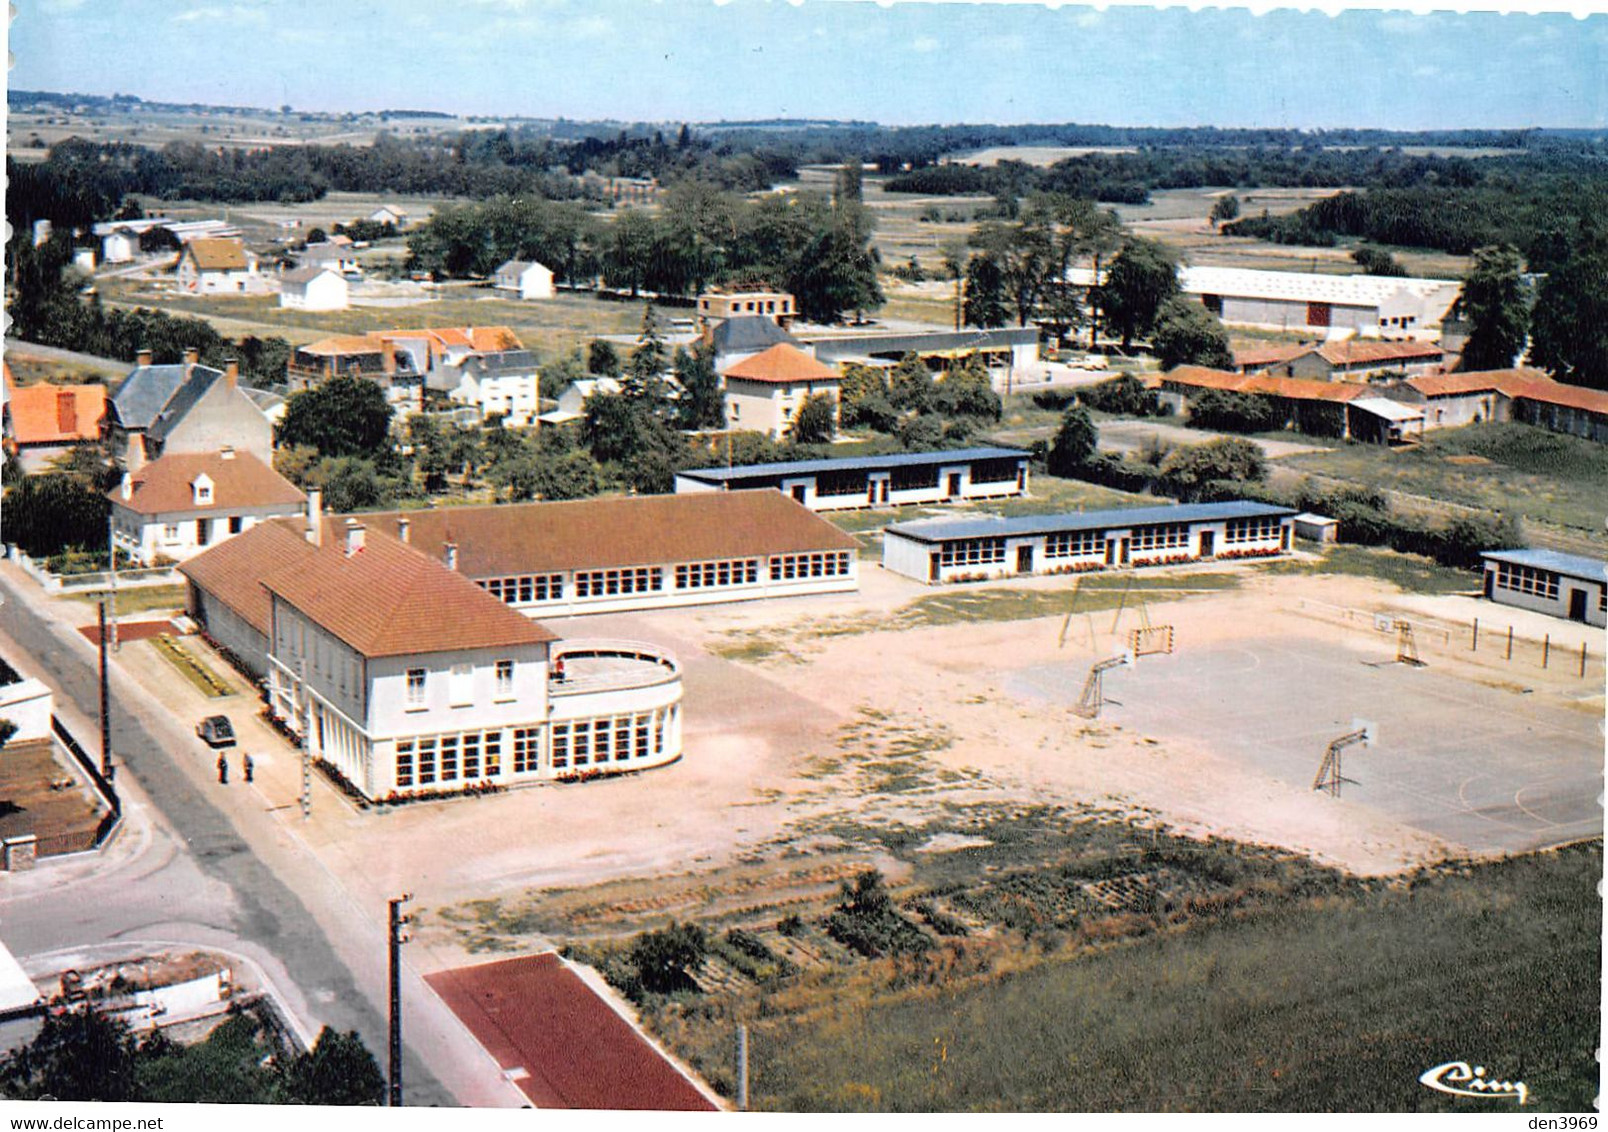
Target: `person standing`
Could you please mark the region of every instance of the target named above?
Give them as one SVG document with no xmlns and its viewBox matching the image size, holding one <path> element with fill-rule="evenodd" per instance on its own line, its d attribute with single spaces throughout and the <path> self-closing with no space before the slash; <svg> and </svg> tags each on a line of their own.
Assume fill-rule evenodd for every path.
<svg viewBox="0 0 1608 1132">
<path fill-rule="evenodd" d="M 229 770 L 226 754 L 219 753 L 217 764 L 218 780 L 220 784 L 227 784 Z"/>
<path fill-rule="evenodd" d="M 243 769 L 244 779 L 246 783 L 252 783 L 254 780 L 254 764 L 251 757 L 248 753 L 243 755 Z"/>
</svg>

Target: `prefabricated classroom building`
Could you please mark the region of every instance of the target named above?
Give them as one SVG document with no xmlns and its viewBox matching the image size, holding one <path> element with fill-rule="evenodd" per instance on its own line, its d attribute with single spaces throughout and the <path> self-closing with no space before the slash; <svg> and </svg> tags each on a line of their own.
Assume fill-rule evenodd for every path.
<svg viewBox="0 0 1608 1132">
<path fill-rule="evenodd" d="M 1205 560 L 1273 556 L 1290 550 L 1294 509 L 1248 501 L 1226 502 L 1008 518 L 936 519 L 889 526 L 884 535 L 883 566 L 895 572 L 933 584 L 1003 577 L 1078 572 Z"/>
<path fill-rule="evenodd" d="M 363 516 L 364 521 L 441 560 L 526 616 L 544 618 L 857 590 L 858 542 L 792 499 L 771 490 L 761 490 L 434 509 Z"/>
<path fill-rule="evenodd" d="M 676 475 L 675 489 L 678 494 L 770 488 L 779 490 L 813 511 L 935 503 L 1026 495 L 1028 488 L 1028 453 L 1017 449 L 988 447 L 961 450 L 814 460 L 685 471 Z"/>
<path fill-rule="evenodd" d="M 1495 602 L 1601 627 L 1608 626 L 1608 561 L 1542 549 L 1516 549 L 1484 552 L 1484 596 Z"/>
</svg>

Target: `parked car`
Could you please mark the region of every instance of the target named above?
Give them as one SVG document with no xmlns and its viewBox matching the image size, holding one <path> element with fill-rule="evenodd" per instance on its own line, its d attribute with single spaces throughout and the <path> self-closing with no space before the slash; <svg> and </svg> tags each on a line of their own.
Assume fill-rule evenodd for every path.
<svg viewBox="0 0 1608 1132">
<path fill-rule="evenodd" d="M 214 715 L 204 718 L 197 727 L 197 735 L 211 748 L 235 746 L 236 737 L 229 719 L 223 715 Z"/>
</svg>

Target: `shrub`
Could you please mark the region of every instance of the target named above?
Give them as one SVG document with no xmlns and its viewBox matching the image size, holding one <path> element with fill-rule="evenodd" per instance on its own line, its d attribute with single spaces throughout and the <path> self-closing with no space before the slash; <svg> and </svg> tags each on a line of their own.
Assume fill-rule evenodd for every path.
<svg viewBox="0 0 1608 1132">
<path fill-rule="evenodd" d="M 630 948 L 629 961 L 636 971 L 643 989 L 651 993 L 666 994 L 699 990 L 691 972 L 703 962 L 708 950 L 707 938 L 702 928 L 693 924 L 681 925 L 672 922 L 666 929 L 639 935 Z"/>
<path fill-rule="evenodd" d="M 841 889 L 841 899 L 836 909 L 826 918 L 826 931 L 837 941 L 869 958 L 892 954 L 914 954 L 932 947 L 931 938 L 894 910 L 880 873 L 873 869 L 857 875 L 852 882 L 844 882 Z"/>
</svg>

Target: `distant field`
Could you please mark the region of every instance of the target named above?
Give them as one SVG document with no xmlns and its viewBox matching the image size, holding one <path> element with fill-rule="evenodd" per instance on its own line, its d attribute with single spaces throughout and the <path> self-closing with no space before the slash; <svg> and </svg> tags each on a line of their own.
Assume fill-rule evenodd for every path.
<svg viewBox="0 0 1608 1132">
<path fill-rule="evenodd" d="M 173 314 L 208 318 L 225 337 L 280 336 L 298 345 L 336 334 L 354 334 L 380 329 L 436 326 L 505 325 L 515 330 L 524 344 L 547 357 L 567 352 L 602 334 L 635 334 L 641 327 L 644 304 L 605 300 L 586 294 L 562 292 L 550 300 L 522 302 L 501 298 L 488 288 L 451 287 L 438 292 L 441 297 L 413 305 L 377 308 L 356 306 L 340 312 L 311 312 L 279 308 L 277 296 L 227 297 L 194 297 L 144 294 L 130 289 L 121 293 L 107 292 L 102 300 L 108 305 L 153 307 Z M 661 329 L 673 313 L 667 308 L 661 308 Z"/>
<path fill-rule="evenodd" d="M 1598 533 L 1602 530 L 1608 491 L 1608 449 L 1588 441 L 1516 423 L 1488 423 L 1429 433 L 1421 447 L 1393 452 L 1373 445 L 1349 445 L 1321 453 L 1295 456 L 1281 462 L 1294 471 L 1319 473 L 1360 484 L 1510 513 Z M 1485 464 L 1450 463 L 1448 457 L 1476 456 L 1491 461 Z"/>
<path fill-rule="evenodd" d="M 1137 153 L 1137 147 L 1127 146 L 1037 146 L 1030 145 L 993 147 L 980 150 L 957 152 L 943 159 L 949 163 L 992 166 L 1004 161 L 1016 161 L 1035 166 L 1047 167 L 1067 158 L 1098 153 Z"/>
</svg>

